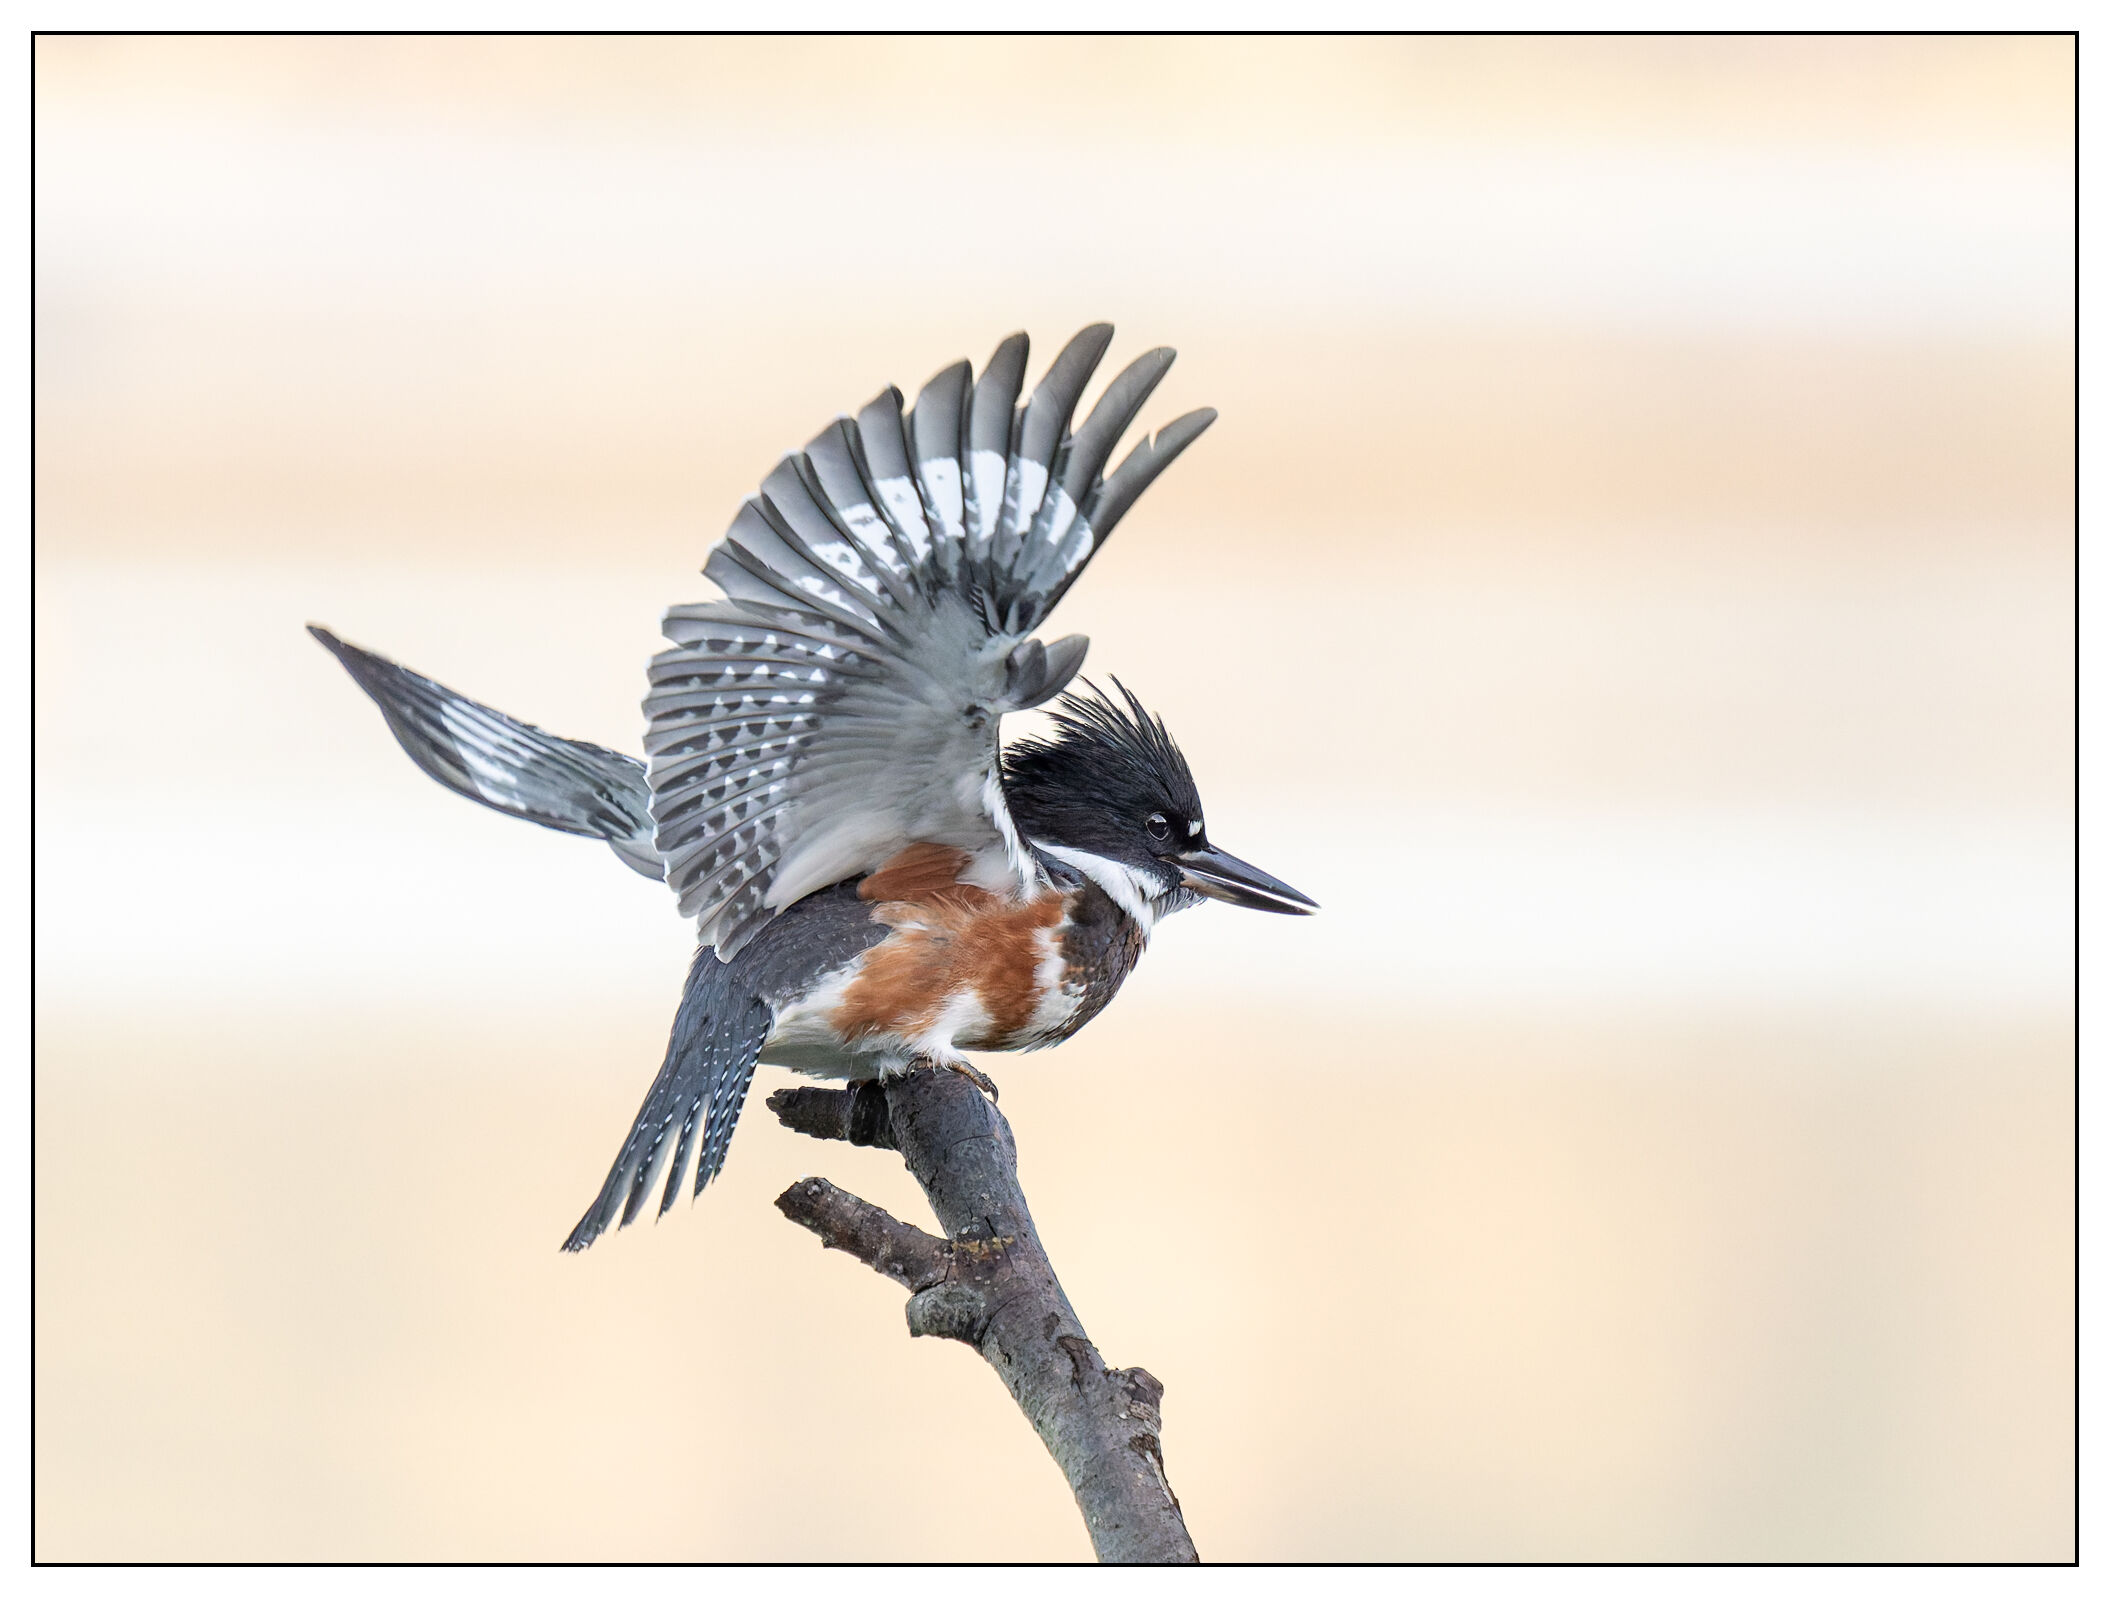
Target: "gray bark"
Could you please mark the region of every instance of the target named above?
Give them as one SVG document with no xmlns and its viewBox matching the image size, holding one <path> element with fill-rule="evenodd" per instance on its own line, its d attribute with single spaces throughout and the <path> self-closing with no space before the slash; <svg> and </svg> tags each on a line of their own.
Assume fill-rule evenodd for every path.
<svg viewBox="0 0 2110 1598">
<path fill-rule="evenodd" d="M 953 1071 L 924 1069 L 888 1083 L 842 1089 L 796 1088 L 773 1093 L 767 1103 L 785 1125 L 808 1135 L 897 1150 L 921 1185 L 946 1236 L 932 1236 L 820 1178 L 801 1180 L 776 1200 L 785 1215 L 909 1290 L 907 1319 L 910 1335 L 954 1338 L 974 1346 L 997 1372 L 1069 1481 L 1099 1561 L 1113 1563 L 1193 1563 L 1197 1557 L 1165 1472 L 1160 1440 L 1162 1384 L 1141 1368 L 1109 1369 L 1085 1333 L 1040 1242 L 1017 1179 L 1015 1144 L 1007 1121 L 973 1084 Z"/>
</svg>

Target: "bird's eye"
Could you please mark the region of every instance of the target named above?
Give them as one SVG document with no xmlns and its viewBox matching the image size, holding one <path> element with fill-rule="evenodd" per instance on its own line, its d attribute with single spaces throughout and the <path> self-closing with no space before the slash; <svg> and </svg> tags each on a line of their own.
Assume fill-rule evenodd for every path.
<svg viewBox="0 0 2110 1598">
<path fill-rule="evenodd" d="M 1169 836 L 1170 828 L 1167 818 L 1161 813 L 1153 813 L 1146 819 L 1146 828 L 1152 838 L 1161 841 Z"/>
</svg>

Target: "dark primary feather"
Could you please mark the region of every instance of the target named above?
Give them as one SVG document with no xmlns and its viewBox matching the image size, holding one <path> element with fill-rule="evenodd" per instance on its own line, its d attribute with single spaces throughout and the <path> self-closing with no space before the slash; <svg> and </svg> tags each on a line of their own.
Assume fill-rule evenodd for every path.
<svg viewBox="0 0 2110 1598">
<path fill-rule="evenodd" d="M 429 678 L 344 641 L 323 627 L 311 625 L 308 632 L 337 658 L 378 707 L 401 746 L 420 769 L 451 790 L 488 807 L 567 833 L 603 839 L 631 868 L 656 879 L 663 873 L 653 843 L 644 762 L 587 742 L 564 739 L 467 698 Z"/>
<path fill-rule="evenodd" d="M 1022 559 L 1042 508 L 1061 486 L 1052 474 L 1060 449 L 1067 440 L 1077 401 L 1114 335 L 1111 325 L 1101 323 L 1082 329 L 1059 353 L 1018 418 L 1007 473 L 999 541 L 991 565 L 1007 577 L 1008 599 L 1030 594 L 1032 563 Z"/>
<path fill-rule="evenodd" d="M 1017 421 L 1016 406 L 1023 381 L 1029 342 L 1022 332 L 1006 338 L 993 353 L 974 389 L 966 448 L 962 461 L 969 549 L 979 576 L 987 571 L 995 545 L 1006 529 L 1006 473 L 1012 454 Z"/>
</svg>

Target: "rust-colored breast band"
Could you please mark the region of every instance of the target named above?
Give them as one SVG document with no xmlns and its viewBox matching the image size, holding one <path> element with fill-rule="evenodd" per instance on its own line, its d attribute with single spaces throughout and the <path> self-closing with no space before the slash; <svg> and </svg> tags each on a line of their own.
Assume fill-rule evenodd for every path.
<svg viewBox="0 0 2110 1598">
<path fill-rule="evenodd" d="M 861 881 L 857 890 L 860 898 L 872 902 L 925 900 L 960 886 L 958 879 L 971 858 L 965 850 L 945 845 L 925 842 L 910 844 Z"/>
<path fill-rule="evenodd" d="M 867 953 L 862 968 L 829 1019 L 845 1037 L 899 1036 L 910 1040 L 927 1032 L 953 997 L 972 991 L 987 1019 L 986 1027 L 954 1041 L 966 1047 L 998 1048 L 1028 1025 L 1041 999 L 1043 945 L 1039 934 L 1061 925 L 1066 905 L 1060 894 L 1045 894 L 1021 905 L 942 876 L 933 850 L 949 856 L 953 872 L 967 860 L 963 852 L 920 843 L 904 851 L 860 886 L 860 895 L 876 900 L 873 917 L 894 927 L 893 935 Z"/>
</svg>

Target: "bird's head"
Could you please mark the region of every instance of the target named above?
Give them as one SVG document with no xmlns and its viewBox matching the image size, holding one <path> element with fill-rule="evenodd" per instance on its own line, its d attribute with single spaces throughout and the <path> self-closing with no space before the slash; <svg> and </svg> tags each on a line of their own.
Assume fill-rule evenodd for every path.
<svg viewBox="0 0 2110 1598">
<path fill-rule="evenodd" d="M 1208 838 L 1198 789 L 1184 757 L 1163 724 L 1116 678 L 1123 705 L 1096 689 L 1064 695 L 1050 714 L 1057 727 L 1052 737 L 1016 742 L 1003 752 L 1005 798 L 1020 834 L 1042 852 L 1088 875 L 1146 929 L 1160 916 L 1205 896 L 1246 907 L 1290 914 L 1309 914 L 1316 903 L 1271 875 L 1214 847 Z"/>
</svg>

